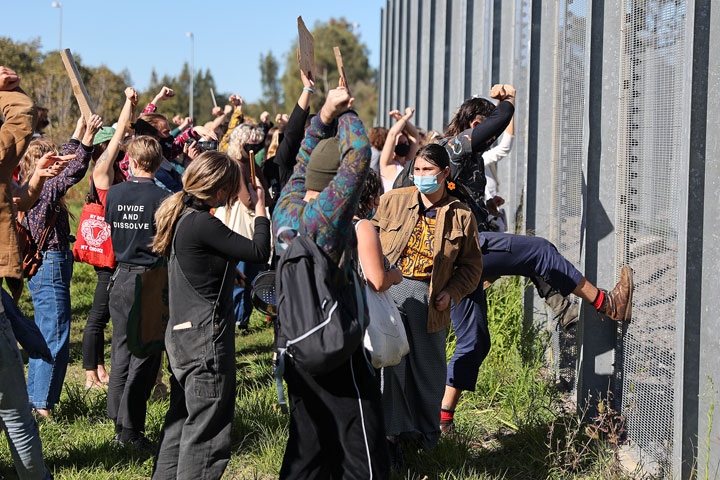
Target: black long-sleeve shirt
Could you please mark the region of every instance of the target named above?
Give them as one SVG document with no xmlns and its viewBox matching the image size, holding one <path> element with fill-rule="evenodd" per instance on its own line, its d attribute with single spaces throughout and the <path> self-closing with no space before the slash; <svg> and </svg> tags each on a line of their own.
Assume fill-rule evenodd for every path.
<svg viewBox="0 0 720 480">
<path fill-rule="evenodd" d="M 309 109 L 302 109 L 297 103 L 289 119 L 284 131 L 284 136 L 278 148 L 273 161 L 278 167 L 278 172 L 281 191 L 292 175 L 296 160 L 305 132 L 305 124 L 309 115 Z"/>
<path fill-rule="evenodd" d="M 239 261 L 262 264 L 268 261 L 270 254 L 270 221 L 266 218 L 256 217 L 253 239 L 249 239 L 232 231 L 217 218 L 211 215 L 207 206 L 194 204 L 193 207 L 199 211 L 191 213 L 180 223 L 177 229 L 175 241 L 175 250 L 182 271 L 194 289 L 205 298 L 215 300 L 220 292 L 226 266 L 230 262 L 229 268 L 234 269 Z"/>
<path fill-rule="evenodd" d="M 514 105 L 508 101 L 501 101 L 489 116 L 479 124 L 462 132 L 454 137 L 442 139 L 439 143 L 445 146 L 450 160 L 451 178 L 463 186 L 451 193 L 466 203 L 473 212 L 476 218 L 479 231 L 486 231 L 489 227 L 487 221 L 488 214 L 484 199 L 486 180 L 482 155 L 505 129 L 514 115 Z M 409 175 L 413 168 L 414 162 L 407 162 L 403 170 L 395 180 L 394 188 L 413 186 Z"/>
<path fill-rule="evenodd" d="M 486 119 L 472 129 L 471 138 L 472 153 L 481 154 L 485 152 L 507 127 L 514 113 L 515 107 L 508 101 L 502 101 L 497 106 L 487 119 Z M 484 162 L 481 162 L 484 168 Z"/>
</svg>

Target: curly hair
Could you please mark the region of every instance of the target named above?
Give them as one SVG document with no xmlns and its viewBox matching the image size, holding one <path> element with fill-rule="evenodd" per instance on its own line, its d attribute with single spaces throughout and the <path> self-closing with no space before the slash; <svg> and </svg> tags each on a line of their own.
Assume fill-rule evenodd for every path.
<svg viewBox="0 0 720 480">
<path fill-rule="evenodd" d="M 245 144 L 250 143 L 260 143 L 264 141 L 265 137 L 264 130 L 260 127 L 246 122 L 236 127 L 230 134 L 228 141 L 228 147 L 227 154 L 232 158 L 236 160 L 243 158 L 242 154 L 242 150 Z"/>
<path fill-rule="evenodd" d="M 368 136 L 371 146 L 378 150 L 382 150 L 383 149 L 388 132 L 388 129 L 383 127 L 374 127 L 369 131 Z"/>
<path fill-rule="evenodd" d="M 358 209 L 356 214 L 358 218 L 363 219 L 367 218 L 373 210 L 375 205 L 375 198 L 383 193 L 382 190 L 382 184 L 379 173 L 371 169 L 363 187 L 360 197 Z"/>
</svg>

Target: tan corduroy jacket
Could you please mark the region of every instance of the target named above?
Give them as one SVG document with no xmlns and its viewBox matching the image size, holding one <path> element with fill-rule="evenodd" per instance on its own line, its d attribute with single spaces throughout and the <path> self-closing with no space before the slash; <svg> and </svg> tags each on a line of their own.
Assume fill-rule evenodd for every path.
<svg viewBox="0 0 720 480">
<path fill-rule="evenodd" d="M 436 294 L 444 290 L 450 294 L 455 305 L 464 297 L 475 290 L 480 281 L 482 272 L 482 258 L 478 240 L 478 234 L 476 220 L 468 207 L 455 197 L 449 196 L 446 202 L 437 208 L 434 248 L 434 261 L 429 291 L 430 304 L 428 311 L 427 332 L 434 333 L 448 327 L 450 323 L 450 307 L 441 312 L 434 309 L 434 301 Z M 373 222 L 378 228 L 383 251 L 392 266 L 396 264 L 407 244 L 418 219 L 420 203 L 420 196 L 415 186 L 401 189 L 392 190 L 383 195 Z"/>
<path fill-rule="evenodd" d="M 0 128 L 0 277 L 22 278 L 21 260 L 17 240 L 17 235 L 14 223 L 14 215 L 11 188 L 12 175 L 32 138 L 35 119 L 35 109 L 32 101 L 20 88 L 12 91 L 0 91 L 0 110 L 4 118 L 4 122 Z"/>
</svg>

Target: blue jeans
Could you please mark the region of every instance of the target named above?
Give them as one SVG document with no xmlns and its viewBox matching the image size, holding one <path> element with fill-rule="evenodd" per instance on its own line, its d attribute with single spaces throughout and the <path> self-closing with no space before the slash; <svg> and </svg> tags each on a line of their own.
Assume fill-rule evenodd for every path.
<svg viewBox="0 0 720 480">
<path fill-rule="evenodd" d="M 245 328 L 248 324 L 253 310 L 252 295 L 252 290 L 251 283 L 264 267 L 264 264 L 257 264 L 242 262 L 238 262 L 237 267 L 245 276 L 245 287 L 235 285 L 233 291 L 233 296 L 236 325 Z"/>
<path fill-rule="evenodd" d="M 38 427 L 32 415 L 25 388 L 24 365 L 10 323 L 5 313 L 0 313 L 0 428 L 4 429 L 7 437 L 11 453 L 18 476 L 21 480 L 30 479 L 51 479 L 52 477 L 45 467 Z"/>
<path fill-rule="evenodd" d="M 35 275 L 27 282 L 35 310 L 35 322 L 45 339 L 55 361 L 54 365 L 40 359 L 30 359 L 28 371 L 27 388 L 30 403 L 36 409 L 52 409 L 59 400 L 69 359 L 69 341 L 71 314 L 70 285 L 73 269 L 73 254 L 69 251 L 45 251 L 43 255 L 43 264 Z"/>
</svg>

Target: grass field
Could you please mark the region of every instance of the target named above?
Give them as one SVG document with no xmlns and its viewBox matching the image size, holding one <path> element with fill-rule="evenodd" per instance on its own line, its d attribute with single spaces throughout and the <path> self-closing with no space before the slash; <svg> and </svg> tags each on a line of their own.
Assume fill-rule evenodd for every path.
<svg viewBox="0 0 720 480">
<path fill-rule="evenodd" d="M 615 459 L 613 438 L 593 435 L 593 429 L 580 424 L 574 411 L 555 388 L 553 379 L 548 377 L 545 356 L 547 334 L 543 331 L 524 331 L 522 325 L 524 284 L 518 279 L 505 279 L 492 287 L 489 294 L 489 317 L 493 348 L 481 369 L 476 392 L 464 396 L 456 415 L 456 433 L 442 438 L 439 445 L 431 452 L 410 452 L 405 455 L 409 470 L 392 478 L 399 479 L 610 479 L 639 477 L 621 470 Z M 92 268 L 84 264 L 75 264 L 72 290 L 73 314 L 70 363 L 61 400 L 51 421 L 42 423 L 40 428 L 46 462 L 57 479 L 137 479 L 150 477 L 153 460 L 150 455 L 140 455 L 112 443 L 113 426 L 105 414 L 105 391 L 84 389 L 81 341 L 87 313 L 91 305 L 96 277 Z M 248 334 L 236 337 L 237 395 L 233 426 L 233 454 L 224 478 L 251 479 L 277 479 L 288 432 L 288 416 L 275 411 L 276 393 L 272 376 L 272 329 L 256 311 Z M 159 398 L 150 402 L 147 421 L 147 436 L 157 443 L 168 401 Z M 5 436 L 0 441 L 0 474 L 9 479 L 16 478 Z M 82 192 L 71 192 L 71 207 L 79 217 Z M 26 292 L 20 305 L 24 312 L 32 315 L 32 306 Z M 111 329 L 106 330 L 106 359 L 109 366 Z M 454 336 L 448 336 L 448 358 L 454 347 Z"/>
</svg>

